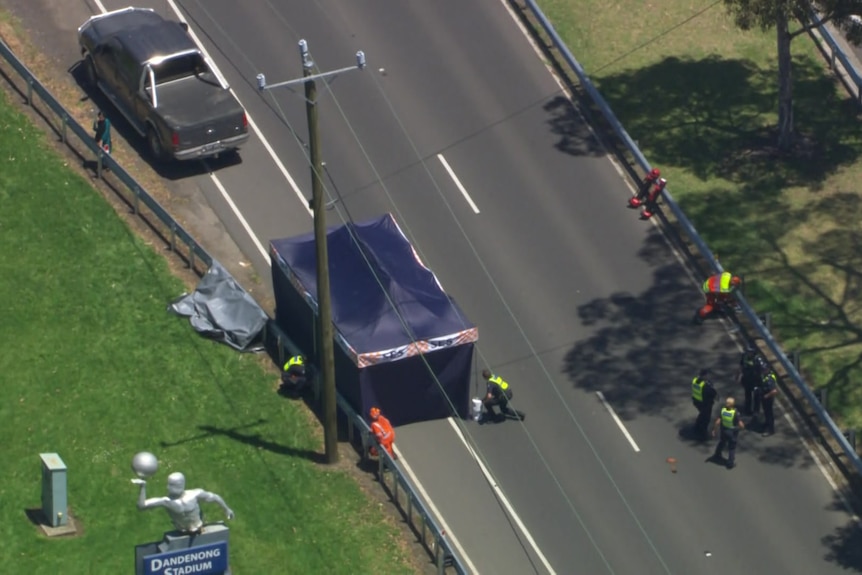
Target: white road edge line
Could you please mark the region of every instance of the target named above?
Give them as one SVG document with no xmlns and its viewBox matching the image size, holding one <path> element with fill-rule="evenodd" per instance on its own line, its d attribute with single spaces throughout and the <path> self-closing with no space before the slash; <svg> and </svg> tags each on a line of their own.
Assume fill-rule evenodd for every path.
<svg viewBox="0 0 862 575">
<path fill-rule="evenodd" d="M 437 154 L 437 157 L 455 184 L 474 212 L 479 215 L 480 211 L 446 160 L 442 154 Z"/>
<path fill-rule="evenodd" d="M 229 89 L 231 93 L 245 110 L 247 119 L 250 126 L 271 157 L 275 164 L 282 174 L 296 195 L 300 200 L 302 205 L 310 216 L 312 213 L 307 198 L 303 196 L 301 191 L 293 178 L 289 173 L 263 134 L 259 129 L 248 111 L 232 88 Z M 215 62 L 211 57 L 190 25 L 188 31 L 190 35 L 212 65 L 215 66 Z M 185 22 L 182 12 L 179 9 L 174 0 L 166 0 L 174 12 L 179 21 Z M 239 212 L 231 202 L 233 210 L 238 217 L 242 218 Z M 260 241 L 255 240 L 257 244 Z M 210 175 L 214 178 L 217 176 Z"/>
<path fill-rule="evenodd" d="M 435 517 L 443 531 L 443 535 L 451 542 L 458 552 L 466 567 L 474 574 L 479 574 L 478 570 L 472 562 L 464 549 L 456 538 L 443 517 L 417 477 L 401 452 L 395 444 L 393 448 L 398 457 L 398 462 L 405 472 L 406 472 Z"/>
<path fill-rule="evenodd" d="M 635 452 L 640 452 L 640 449 L 618 416 L 610 405 L 606 400 L 602 392 L 600 391 L 596 391 L 598 398 L 607 410 L 630 444 Z"/>
<path fill-rule="evenodd" d="M 241 213 L 220 181 L 214 174 L 210 173 L 211 179 L 239 220 L 245 230 L 248 234 L 268 265 L 271 265 L 271 260 L 268 253 L 252 230 L 246 219 Z"/>
<path fill-rule="evenodd" d="M 513 507 L 506 497 L 494 478 L 469 444 L 452 417 L 448 417 L 447 420 L 458 436 L 471 456 L 475 460 L 490 486 L 505 508 L 511 518 L 518 527 L 550 575 L 556 575 L 555 571 L 539 548 L 534 539 L 515 511 Z"/>
<path fill-rule="evenodd" d="M 100 0 L 94 0 L 94 2 L 98 8 L 103 14 L 107 12 L 108 11 L 105 6 L 104 6 Z"/>
</svg>

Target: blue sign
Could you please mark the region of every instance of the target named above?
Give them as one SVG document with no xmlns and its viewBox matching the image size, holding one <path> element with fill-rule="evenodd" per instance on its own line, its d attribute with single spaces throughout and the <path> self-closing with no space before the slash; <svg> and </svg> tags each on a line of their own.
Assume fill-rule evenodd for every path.
<svg viewBox="0 0 862 575">
<path fill-rule="evenodd" d="M 143 557 L 145 575 L 207 575 L 220 574 L 226 571 L 228 567 L 228 546 L 226 540 L 221 542 L 153 555 Z"/>
</svg>

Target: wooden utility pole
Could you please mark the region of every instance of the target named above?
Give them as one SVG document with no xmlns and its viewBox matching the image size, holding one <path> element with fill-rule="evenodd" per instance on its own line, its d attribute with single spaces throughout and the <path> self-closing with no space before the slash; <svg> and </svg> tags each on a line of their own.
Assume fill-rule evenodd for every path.
<svg viewBox="0 0 862 575">
<path fill-rule="evenodd" d="M 322 399 L 322 415 L 325 439 L 325 458 L 327 463 L 336 463 L 338 458 L 337 398 L 335 381 L 334 348 L 326 226 L 326 206 L 323 195 L 322 173 L 323 167 L 319 145 L 316 80 L 330 77 L 356 69 L 363 70 L 366 66 L 365 54 L 361 51 L 356 52 L 356 65 L 326 72 L 313 74 L 314 64 L 310 57 L 307 43 L 303 38 L 299 43 L 303 67 L 303 77 L 273 84 L 267 84 L 265 76 L 261 73 L 256 76 L 260 92 L 280 87 L 292 86 L 302 82 L 305 88 L 312 187 L 311 207 L 314 223 L 314 234 L 316 246 L 317 286 L 317 328 L 319 351 L 317 355 L 321 375 Z"/>
<path fill-rule="evenodd" d="M 316 249 L 318 321 L 318 332 L 320 340 L 320 353 L 319 357 L 322 379 L 322 415 L 324 431 L 326 463 L 332 464 L 338 461 L 338 437 L 333 332 L 331 312 L 331 297 L 328 261 L 326 214 L 321 176 L 323 167 L 320 153 L 318 127 L 317 92 L 315 80 L 309 78 L 313 73 L 314 64 L 310 57 L 306 45 L 301 44 L 307 115 L 312 192 L 311 206 L 313 214 Z"/>
</svg>

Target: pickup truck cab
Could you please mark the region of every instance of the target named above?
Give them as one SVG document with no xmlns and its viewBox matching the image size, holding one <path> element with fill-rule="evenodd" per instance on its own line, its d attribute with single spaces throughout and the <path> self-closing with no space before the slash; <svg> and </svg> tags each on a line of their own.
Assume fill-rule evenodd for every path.
<svg viewBox="0 0 862 575">
<path fill-rule="evenodd" d="M 77 29 L 87 81 L 101 90 L 141 136 L 145 137 L 151 152 L 157 160 L 171 159 L 184 160 L 205 158 L 235 149 L 249 138 L 246 113 L 234 96 L 225 81 L 211 64 L 189 34 L 185 24 L 165 19 L 151 9 L 130 7 L 91 17 Z"/>
</svg>

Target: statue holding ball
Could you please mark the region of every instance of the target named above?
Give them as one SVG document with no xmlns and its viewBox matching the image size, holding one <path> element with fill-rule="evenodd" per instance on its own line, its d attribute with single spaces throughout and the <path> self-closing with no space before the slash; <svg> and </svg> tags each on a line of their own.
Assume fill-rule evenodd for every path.
<svg viewBox="0 0 862 575">
<path fill-rule="evenodd" d="M 234 519 L 234 513 L 219 495 L 200 489 L 185 490 L 185 477 L 182 473 L 176 472 L 169 474 L 167 481 L 167 487 L 168 495 L 163 497 L 146 498 L 146 479 L 155 474 L 158 468 L 158 462 L 155 456 L 149 453 L 143 452 L 138 454 L 133 458 L 132 469 L 139 477 L 130 481 L 140 487 L 137 505 L 139 510 L 146 510 L 161 507 L 166 509 L 176 530 L 186 533 L 198 533 L 204 525 L 199 501 L 217 503 L 224 511 L 228 519 Z"/>
</svg>

